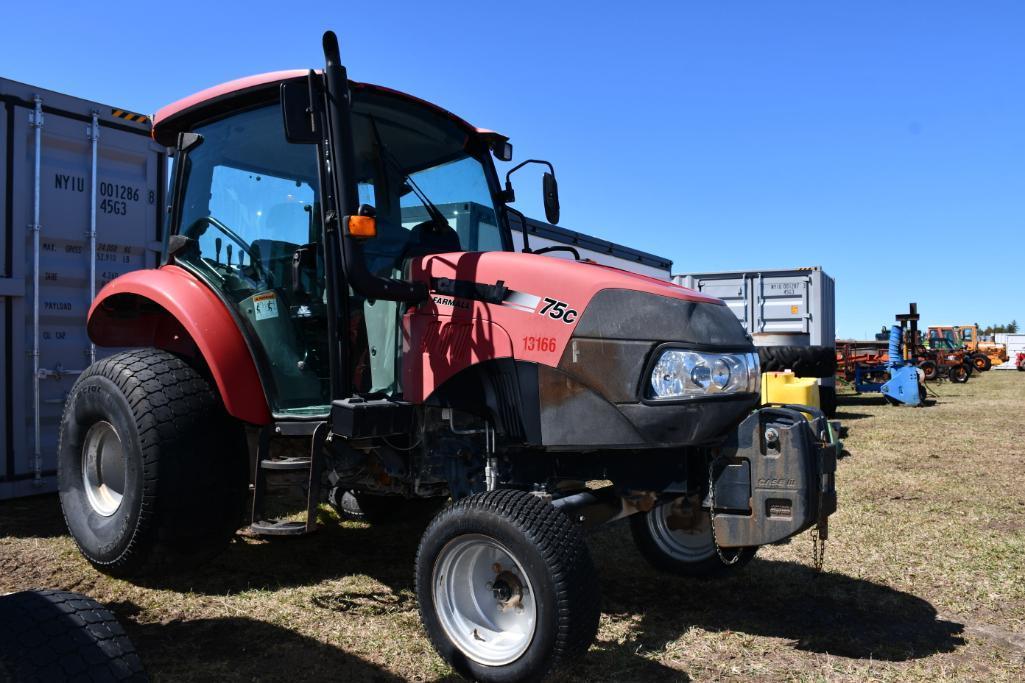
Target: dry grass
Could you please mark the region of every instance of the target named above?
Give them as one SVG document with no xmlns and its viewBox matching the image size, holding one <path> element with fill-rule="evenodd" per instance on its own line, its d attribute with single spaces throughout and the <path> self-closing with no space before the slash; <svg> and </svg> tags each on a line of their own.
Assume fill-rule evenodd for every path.
<svg viewBox="0 0 1025 683">
<path fill-rule="evenodd" d="M 888 407 L 877 397 L 845 397 L 840 416 L 851 431 L 838 475 L 840 510 L 834 517 L 825 573 L 817 574 L 811 569 L 811 543 L 806 534 L 785 546 L 765 548 L 741 576 L 723 583 L 707 584 L 658 575 L 640 561 L 622 524 L 597 532 L 590 538 L 604 593 L 600 636 L 587 657 L 560 676 L 563 680 L 1023 680 L 1025 659 L 1025 374 L 992 371 L 963 385 L 940 384 L 935 404 L 921 409 Z M 102 576 L 82 560 L 64 531 L 54 496 L 0 503 L 0 593 L 32 587 L 60 587 L 84 592 L 113 607 L 134 639 L 151 674 L 158 680 L 440 680 L 451 675 L 421 633 L 413 596 L 411 563 L 419 535 L 415 527 L 372 528 L 328 519 L 323 531 L 310 538 L 270 542 L 241 537 L 215 563 L 199 572 L 138 586 Z"/>
</svg>

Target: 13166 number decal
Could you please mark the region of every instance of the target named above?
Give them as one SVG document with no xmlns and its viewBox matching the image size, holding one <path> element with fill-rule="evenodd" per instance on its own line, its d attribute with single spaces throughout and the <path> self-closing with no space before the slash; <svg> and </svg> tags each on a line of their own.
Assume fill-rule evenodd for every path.
<svg viewBox="0 0 1025 683">
<path fill-rule="evenodd" d="M 544 304 L 538 312 L 539 315 L 546 316 L 563 322 L 569 324 L 573 323 L 578 317 L 578 313 L 575 309 L 569 308 L 567 303 L 548 297 L 544 297 Z"/>
<path fill-rule="evenodd" d="M 525 351 L 529 351 L 552 352 L 556 351 L 557 342 L 556 338 L 545 337 L 525 336 L 523 339 L 523 347 Z"/>
</svg>

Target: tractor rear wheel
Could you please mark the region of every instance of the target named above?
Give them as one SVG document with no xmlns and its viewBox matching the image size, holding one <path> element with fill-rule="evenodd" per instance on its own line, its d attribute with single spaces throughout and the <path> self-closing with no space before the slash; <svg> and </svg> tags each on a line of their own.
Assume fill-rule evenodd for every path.
<svg viewBox="0 0 1025 683">
<path fill-rule="evenodd" d="M 986 354 L 980 353 L 974 353 L 971 358 L 972 364 L 977 371 L 981 372 L 985 372 L 990 370 L 992 366 L 992 361 Z"/>
<path fill-rule="evenodd" d="M 91 365 L 78 379 L 69 394 L 61 421 L 58 451 L 58 478 L 61 506 L 68 529 L 84 556 L 101 571 L 118 576 L 133 576 L 162 568 L 178 571 L 182 566 L 205 560 L 224 548 L 241 524 L 248 493 L 248 458 L 242 426 L 227 416 L 209 382 L 180 358 L 160 349 L 138 349 L 119 353 Z"/>
<path fill-rule="evenodd" d="M 731 548 L 719 550 L 713 537 L 711 519 L 708 512 L 698 509 L 686 527 L 674 517 L 674 502 L 666 502 L 647 512 L 634 514 L 630 519 L 631 529 L 635 544 L 643 557 L 654 567 L 665 572 L 682 576 L 705 578 L 721 578 L 735 573 L 749 563 L 756 553 L 758 547 Z"/>
<path fill-rule="evenodd" d="M 936 379 L 938 375 L 938 368 L 936 363 L 930 360 L 926 360 L 918 363 L 918 368 L 922 371 L 924 379 L 928 381 Z"/>
<path fill-rule="evenodd" d="M 949 370 L 948 374 L 949 380 L 955 383 L 966 383 L 970 376 L 970 370 L 966 364 L 953 365 Z"/>
<path fill-rule="evenodd" d="M 600 614 L 597 576 L 579 527 L 550 503 L 523 491 L 498 490 L 463 498 L 437 516 L 423 535 L 416 559 L 416 592 L 423 625 L 435 649 L 457 672 L 471 681 L 506 681 L 539 680 L 562 663 L 587 651 L 596 634 Z"/>
</svg>

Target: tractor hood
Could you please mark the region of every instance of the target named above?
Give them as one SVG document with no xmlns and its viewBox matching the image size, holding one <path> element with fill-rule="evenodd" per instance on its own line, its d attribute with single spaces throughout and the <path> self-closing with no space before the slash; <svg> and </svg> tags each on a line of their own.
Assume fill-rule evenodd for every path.
<svg viewBox="0 0 1025 683">
<path fill-rule="evenodd" d="M 490 319 L 514 337 L 535 337 L 555 340 L 554 348 L 539 355 L 522 348 L 517 356 L 549 364 L 573 336 L 601 338 L 684 342 L 703 347 L 750 348 L 751 343 L 739 322 L 720 300 L 668 282 L 591 262 L 579 262 L 546 256 L 507 252 L 441 254 L 428 256 L 413 264 L 412 279 L 428 283 L 431 299 L 418 308 L 422 314 Z"/>
<path fill-rule="evenodd" d="M 409 276 L 429 285 L 430 299 L 407 313 L 404 388 L 415 402 L 429 398 L 434 390 L 466 368 L 511 358 L 517 377 L 495 380 L 494 386 L 516 387 L 517 396 L 504 404 L 517 406 L 524 441 L 559 450 L 677 446 L 714 441 L 758 402 L 754 393 L 654 405 L 644 397 L 654 359 L 664 345 L 707 351 L 750 353 L 754 347 L 739 321 L 721 300 L 660 280 L 593 263 L 520 253 L 493 252 L 432 255 L 414 261 Z"/>
</svg>

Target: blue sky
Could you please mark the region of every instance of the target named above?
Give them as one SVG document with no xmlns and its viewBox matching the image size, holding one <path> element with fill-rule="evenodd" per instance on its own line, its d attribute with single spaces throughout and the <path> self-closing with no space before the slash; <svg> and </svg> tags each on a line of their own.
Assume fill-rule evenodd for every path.
<svg viewBox="0 0 1025 683">
<path fill-rule="evenodd" d="M 0 29 L 0 75 L 144 112 L 210 85 L 250 73 L 322 65 L 319 36 L 326 27 L 337 31 L 352 78 L 388 85 L 437 102 L 476 124 L 511 135 L 518 159 L 541 156 L 556 163 L 562 199 L 562 225 L 670 257 L 677 273 L 821 265 L 837 280 L 838 334 L 859 337 L 876 330 L 914 299 L 927 323 L 1025 321 L 1025 40 L 1025 4 L 1018 2 L 638 2 L 601 8 L 594 2 L 224 3 L 105 4 L 7 3 Z M 542 217 L 536 178 L 521 178 L 519 208 Z"/>
</svg>

